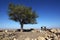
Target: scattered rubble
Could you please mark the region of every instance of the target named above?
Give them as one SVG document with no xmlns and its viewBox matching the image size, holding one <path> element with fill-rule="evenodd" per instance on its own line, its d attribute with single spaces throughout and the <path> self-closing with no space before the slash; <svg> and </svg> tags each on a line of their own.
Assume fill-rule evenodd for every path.
<svg viewBox="0 0 60 40">
<path fill-rule="evenodd" d="M 17 32 L 13 31 L 15 32 L 10 32 L 7 30 L 3 31 L 5 32 L 0 32 L 0 40 L 60 40 L 60 30 L 59 32 L 60 29 L 50 29 L 50 31 L 46 30 L 37 30 L 35 29 L 30 32 Z"/>
</svg>

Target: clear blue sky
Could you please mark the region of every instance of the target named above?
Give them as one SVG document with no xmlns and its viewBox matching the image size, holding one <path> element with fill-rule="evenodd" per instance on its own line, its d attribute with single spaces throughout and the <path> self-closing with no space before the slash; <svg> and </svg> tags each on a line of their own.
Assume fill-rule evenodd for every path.
<svg viewBox="0 0 60 40">
<path fill-rule="evenodd" d="M 24 28 L 40 28 L 42 26 L 47 26 L 49 28 L 55 28 L 53 27 L 58 28 L 60 28 L 60 1 L 58 0 L 0 0 L 0 28 L 10 28 L 8 29 L 13 28 L 20 28 L 20 24 L 17 22 L 10 20 L 9 21 L 8 11 L 8 7 L 9 3 L 19 4 L 23 4 L 23 5 L 32 7 L 33 10 L 35 10 L 39 17 L 37 19 L 37 24 L 33 24 L 32 26 L 32 24 L 28 24 L 24 25 Z"/>
</svg>

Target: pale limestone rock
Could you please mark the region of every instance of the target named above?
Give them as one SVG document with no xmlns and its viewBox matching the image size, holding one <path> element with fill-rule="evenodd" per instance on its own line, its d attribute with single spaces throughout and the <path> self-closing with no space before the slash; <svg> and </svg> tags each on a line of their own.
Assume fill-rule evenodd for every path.
<svg viewBox="0 0 60 40">
<path fill-rule="evenodd" d="M 3 31 L 7 33 L 9 31 L 7 30 Z"/>
<path fill-rule="evenodd" d="M 33 40 L 35 39 L 30 39 Z"/>
<path fill-rule="evenodd" d="M 49 39 L 47 40 L 51 40 L 53 39 Z"/>
<path fill-rule="evenodd" d="M 60 29 L 56 29 L 58 30 L 58 33 L 60 33 Z"/>
<path fill-rule="evenodd" d="M 40 36 L 36 39 L 41 40 L 45 40 L 45 38 L 44 37 L 40 37 Z"/>
<path fill-rule="evenodd" d="M 60 38 L 60 35 L 58 35 L 58 38 Z"/>
<path fill-rule="evenodd" d="M 13 40 L 19 40 L 15 38 L 14 38 Z"/>
<path fill-rule="evenodd" d="M 30 39 L 33 40 L 38 40 L 36 39 Z"/>
<path fill-rule="evenodd" d="M 38 30 L 42 33 L 45 31 L 42 30 Z"/>
<path fill-rule="evenodd" d="M 37 40 L 36 38 L 35 40 Z"/>
<path fill-rule="evenodd" d="M 51 32 L 57 33 L 57 29 L 51 29 Z"/>
<path fill-rule="evenodd" d="M 24 39 L 26 40 L 30 40 L 30 38 L 28 37 L 26 38 Z"/>
<path fill-rule="evenodd" d="M 47 40 L 52 40 L 54 38 L 46 37 Z"/>
<path fill-rule="evenodd" d="M 55 35 L 54 40 L 58 40 L 58 37 L 56 36 Z"/>
<path fill-rule="evenodd" d="M 52 40 L 52 38 L 48 38 L 48 40 Z"/>
</svg>

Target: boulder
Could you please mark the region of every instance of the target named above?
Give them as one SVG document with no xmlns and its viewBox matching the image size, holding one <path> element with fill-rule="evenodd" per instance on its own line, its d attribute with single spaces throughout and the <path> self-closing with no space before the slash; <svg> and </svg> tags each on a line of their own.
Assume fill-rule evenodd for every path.
<svg viewBox="0 0 60 40">
<path fill-rule="evenodd" d="M 58 40 L 58 37 L 56 36 L 55 35 L 54 40 Z"/>
<path fill-rule="evenodd" d="M 7 33 L 9 31 L 7 30 L 3 31 Z"/>
<path fill-rule="evenodd" d="M 19 40 L 17 38 L 13 38 L 13 40 Z"/>
<path fill-rule="evenodd" d="M 38 40 L 36 38 L 34 39 L 30 39 L 33 40 Z"/>
<path fill-rule="evenodd" d="M 45 38 L 40 36 L 36 39 L 39 40 L 45 40 Z"/>
<path fill-rule="evenodd" d="M 26 38 L 24 39 L 26 40 L 30 40 L 30 38 L 28 37 Z"/>
<path fill-rule="evenodd" d="M 57 29 L 51 29 L 50 31 L 53 33 L 57 33 Z"/>
<path fill-rule="evenodd" d="M 57 29 L 58 33 L 60 33 L 60 29 Z"/>
</svg>

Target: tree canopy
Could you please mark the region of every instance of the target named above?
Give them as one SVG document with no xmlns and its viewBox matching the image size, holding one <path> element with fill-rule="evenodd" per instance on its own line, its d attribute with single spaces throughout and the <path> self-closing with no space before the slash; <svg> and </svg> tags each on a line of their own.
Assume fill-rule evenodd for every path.
<svg viewBox="0 0 60 40">
<path fill-rule="evenodd" d="M 21 25 L 21 29 L 23 29 L 23 24 L 33 24 L 37 23 L 36 20 L 37 16 L 38 17 L 35 11 L 33 11 L 31 7 L 28 7 L 21 5 L 9 4 L 9 15 L 10 19 L 20 23 Z"/>
<path fill-rule="evenodd" d="M 10 9 L 9 13 L 10 19 L 14 20 L 15 21 L 22 22 L 24 24 L 32 24 L 36 23 L 36 18 L 38 17 L 35 11 L 34 10 L 33 12 L 31 7 L 28 7 L 20 5 L 9 4 L 9 11 Z"/>
</svg>

